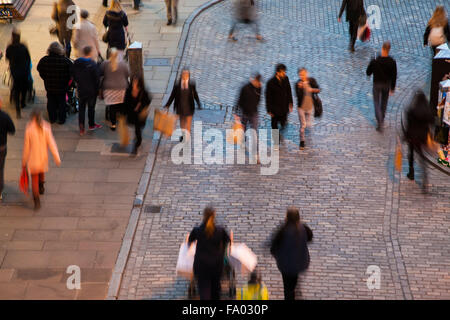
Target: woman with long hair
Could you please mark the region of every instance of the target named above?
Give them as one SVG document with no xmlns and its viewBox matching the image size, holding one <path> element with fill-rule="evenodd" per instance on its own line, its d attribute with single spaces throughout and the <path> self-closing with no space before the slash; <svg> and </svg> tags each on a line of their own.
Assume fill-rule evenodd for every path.
<svg viewBox="0 0 450 320">
<path fill-rule="evenodd" d="M 144 80 L 142 76 L 133 76 L 131 80 L 130 85 L 127 90 L 125 96 L 125 105 L 127 110 L 128 118 L 128 123 L 135 125 L 135 141 L 133 149 L 131 154 L 137 154 L 137 151 L 142 142 L 142 129 L 145 125 L 148 113 L 148 108 L 151 102 L 152 98 L 151 94 L 146 90 Z"/>
<path fill-rule="evenodd" d="M 111 4 L 109 8 L 106 12 L 103 20 L 103 24 L 107 31 L 106 41 L 108 45 L 107 58 L 109 57 L 111 47 L 112 48 L 116 48 L 119 52 L 119 56 L 122 60 L 126 46 L 126 37 L 127 27 L 129 23 L 127 16 L 118 0 L 112 0 Z"/>
<path fill-rule="evenodd" d="M 27 169 L 31 176 L 32 184 L 32 190 L 34 201 L 34 207 L 37 211 L 40 207 L 40 200 L 39 195 L 44 193 L 44 173 L 48 171 L 48 149 L 50 149 L 57 166 L 60 166 L 61 161 L 56 143 L 52 133 L 51 126 L 50 124 L 42 119 L 40 109 L 34 109 L 31 114 L 31 118 L 26 127 L 24 138 L 24 145 L 22 163 L 22 167 Z"/>
<path fill-rule="evenodd" d="M 270 252 L 275 258 L 283 279 L 285 300 L 295 300 L 295 289 L 297 285 L 298 275 L 309 267 L 310 257 L 307 242 L 312 240 L 312 232 L 306 224 L 301 223 L 298 208 L 290 208 L 287 210 L 285 222 L 282 226 L 276 233 L 271 245 Z"/>
<path fill-rule="evenodd" d="M 111 130 L 115 131 L 117 120 L 117 113 L 124 113 L 123 106 L 126 91 L 128 87 L 129 68 L 127 63 L 119 59 L 118 52 L 115 48 L 112 48 L 110 58 L 103 62 L 100 67 L 100 76 L 103 77 L 101 90 L 105 103 L 109 109 L 109 117 L 111 124 Z"/>
<path fill-rule="evenodd" d="M 194 275 L 198 282 L 198 287 L 201 300 L 220 300 L 220 279 L 223 271 L 225 250 L 228 244 L 231 240 L 225 229 L 215 224 L 215 209 L 211 207 L 206 207 L 203 213 L 203 223 L 199 226 L 194 228 L 189 235 L 188 244 L 197 241 L 195 257 L 194 258 Z"/>
<path fill-rule="evenodd" d="M 437 6 L 434 12 L 427 25 L 424 35 L 424 46 L 429 45 L 433 50 L 434 56 L 436 53 L 437 47 L 445 43 L 450 40 L 450 29 L 446 12 L 444 6 Z"/>
</svg>

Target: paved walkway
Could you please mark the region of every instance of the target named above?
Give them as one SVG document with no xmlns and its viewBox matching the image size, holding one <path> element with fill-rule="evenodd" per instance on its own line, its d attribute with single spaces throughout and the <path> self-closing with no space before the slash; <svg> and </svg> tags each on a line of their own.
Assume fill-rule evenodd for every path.
<svg viewBox="0 0 450 320">
<path fill-rule="evenodd" d="M 7 105 L 5 109 L 14 119 L 17 130 L 16 135 L 8 139 L 8 152 L 6 164 L 6 183 L 4 200 L 0 205 L 0 299 L 105 299 L 111 276 L 128 222 L 138 184 L 146 162 L 153 136 L 151 118 L 144 132 L 144 141 L 142 152 L 137 158 L 111 153 L 111 145 L 117 141 L 117 133 L 111 132 L 104 123 L 104 103 L 98 102 L 96 116 L 98 123 L 104 124 L 104 128 L 80 138 L 78 134 L 78 115 L 71 115 L 64 126 L 54 125 L 53 130 L 62 158 L 62 168 L 55 168 L 53 162 L 46 178 L 46 194 L 42 199 L 42 209 L 38 212 L 32 211 L 32 199 L 21 194 L 17 187 L 20 172 L 24 130 L 31 106 L 23 110 L 23 120 L 16 120 L 14 107 Z M 144 58 L 167 58 L 167 66 L 156 66 L 148 65 L 144 67 L 147 84 L 154 95 L 152 106 L 159 106 L 167 85 L 184 21 L 192 10 L 202 4 L 204 0 L 180 1 L 179 22 L 177 26 L 166 26 L 165 7 L 163 0 L 143 1 L 143 7 L 139 13 L 131 8 L 132 1 L 122 1 L 130 19 L 130 30 L 134 40 L 142 42 L 144 47 Z M 33 75 L 37 92 L 35 106 L 46 110 L 46 99 L 42 81 L 34 68 L 52 40 L 47 30 L 51 23 L 50 16 L 53 0 L 36 1 L 24 22 L 14 22 L 22 30 L 22 39 L 28 44 L 33 60 Z M 105 10 L 99 1 L 77 0 L 77 4 L 89 10 L 91 19 L 97 24 L 100 37 L 104 31 L 101 25 Z M 81 290 L 68 290 L 66 286 L 66 268 L 70 265 L 81 266 Z M 5 50 L 13 25 L 2 24 L 0 29 L 1 49 Z M 0 92 L 5 102 L 9 100 L 8 89 L 2 86 Z M 0 69 L 2 75 L 6 65 L 3 60 Z M 106 50 L 105 44 L 101 43 L 102 51 Z"/>
<path fill-rule="evenodd" d="M 171 159 L 171 151 L 175 143 L 163 139 L 158 149 L 154 169 L 135 237 L 119 295 L 120 299 L 186 299 L 188 282 L 175 276 L 175 269 L 179 245 L 194 225 L 201 222 L 201 210 L 211 202 L 217 209 L 219 223 L 234 231 L 235 241 L 246 243 L 258 256 L 258 264 L 272 299 L 283 299 L 282 280 L 267 245 L 271 232 L 283 220 L 286 207 L 294 205 L 300 208 L 302 218 L 314 230 L 314 240 L 310 246 L 311 262 L 309 270 L 302 278 L 301 291 L 305 299 L 450 299 L 449 206 L 450 179 L 439 171 L 430 168 L 431 195 L 421 194 L 419 185 L 406 179 L 406 158 L 401 176 L 393 170 L 393 156 L 401 110 L 410 100 L 413 88 L 426 86 L 429 77 L 431 56 L 429 50 L 421 46 L 423 29 L 437 1 L 416 0 L 395 2 L 374 0 L 369 3 L 381 6 L 382 28 L 374 31 L 370 43 L 358 43 L 355 54 L 348 52 L 347 24 L 336 22 L 340 1 L 316 0 L 297 1 L 258 0 L 262 33 L 267 42 L 256 43 L 250 30 L 244 29 L 237 34 L 239 40 L 235 43 L 226 40 L 231 21 L 229 1 L 222 2 L 205 11 L 193 23 L 181 64 L 189 66 L 197 82 L 200 98 L 208 107 L 233 104 L 241 84 L 246 81 L 251 70 L 260 70 L 266 82 L 273 74 L 275 63 L 286 63 L 291 82 L 297 80 L 296 69 L 304 65 L 321 85 L 324 115 L 307 136 L 307 149 L 298 152 L 298 115 L 294 112 L 289 116 L 288 143 L 280 149 L 280 170 L 276 176 L 262 176 L 257 165 L 175 165 Z M 386 39 L 392 40 L 392 54 L 397 60 L 399 73 L 397 93 L 390 99 L 384 134 L 376 133 L 370 82 L 365 76 L 365 69 L 371 57 Z M 203 120 L 203 128 L 231 128 L 231 119 L 226 112 L 217 110 L 196 112 L 196 120 Z M 366 285 L 368 265 L 378 265 L 381 270 L 381 288 L 370 291 Z M 263 102 L 260 114 L 260 128 L 268 128 L 270 124 Z M 246 280 L 238 276 L 240 286 Z M 152 206 L 161 206 L 161 210 L 153 210 Z"/>
</svg>

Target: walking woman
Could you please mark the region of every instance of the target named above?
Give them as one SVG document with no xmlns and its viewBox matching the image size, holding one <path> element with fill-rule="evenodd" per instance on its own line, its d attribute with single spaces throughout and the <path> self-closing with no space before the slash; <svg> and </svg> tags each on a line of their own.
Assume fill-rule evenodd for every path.
<svg viewBox="0 0 450 320">
<path fill-rule="evenodd" d="M 285 300 L 295 300 L 295 290 L 297 283 L 299 274 L 308 268 L 310 260 L 309 251 L 307 246 L 307 242 L 312 240 L 312 232 L 307 225 L 301 223 L 300 220 L 299 210 L 296 208 L 288 208 L 285 223 L 276 233 L 272 243 L 270 251 L 275 258 L 283 279 Z"/>
<path fill-rule="evenodd" d="M 144 128 L 148 114 L 148 109 L 151 102 L 152 98 L 151 94 L 146 91 L 143 77 L 139 76 L 133 76 L 130 85 L 127 90 L 125 96 L 125 103 L 126 109 L 128 116 L 128 123 L 135 125 L 135 141 L 133 149 L 132 154 L 136 155 L 137 151 L 140 146 L 142 142 L 142 129 Z"/>
<path fill-rule="evenodd" d="M 112 47 L 109 59 L 103 62 L 100 67 L 100 77 L 103 77 L 101 89 L 104 101 L 109 109 L 109 119 L 111 122 L 111 130 L 115 131 L 117 120 L 117 113 L 124 113 L 123 106 L 126 91 L 128 87 L 129 69 L 128 64 L 122 60 L 120 60 L 118 55 L 119 51 Z"/>
<path fill-rule="evenodd" d="M 111 48 L 116 48 L 119 52 L 119 56 L 122 60 L 126 46 L 126 35 L 128 23 L 128 19 L 126 13 L 124 12 L 120 3 L 118 0 L 112 0 L 110 7 L 106 12 L 103 20 L 103 24 L 107 30 L 104 40 L 108 45 L 107 57 L 108 59 Z"/>
<path fill-rule="evenodd" d="M 64 46 L 65 52 L 66 57 L 70 58 L 71 52 L 71 47 L 72 31 L 74 28 L 73 24 L 77 21 L 72 22 L 70 19 L 71 17 L 71 8 L 75 8 L 75 3 L 71 0 L 60 0 L 54 3 L 53 9 L 51 17 L 55 22 L 57 27 L 57 34 L 59 42 Z"/>
<path fill-rule="evenodd" d="M 199 109 L 202 109 L 199 97 L 196 88 L 195 82 L 190 80 L 190 72 L 187 68 L 182 70 L 181 78 L 174 86 L 171 94 L 168 101 L 165 105 L 165 108 L 169 108 L 173 101 L 175 100 L 174 105 L 174 109 L 177 114 L 180 118 L 180 126 L 183 132 L 183 136 L 179 138 L 181 143 L 186 135 L 188 140 L 190 137 L 192 119 L 195 111 L 195 107 L 194 98 L 197 103 Z"/>
<path fill-rule="evenodd" d="M 37 210 L 40 208 L 40 200 L 39 195 L 44 193 L 44 173 L 48 171 L 48 150 L 49 148 L 58 167 L 61 162 L 57 146 L 52 133 L 50 124 L 42 119 L 40 110 L 34 109 L 31 115 L 31 119 L 26 127 L 24 138 L 24 145 L 22 163 L 23 168 L 27 167 L 31 176 L 32 184 L 32 190 L 34 201 L 34 209 Z"/>
<path fill-rule="evenodd" d="M 203 223 L 199 226 L 194 228 L 189 235 L 188 244 L 197 241 L 195 257 L 194 258 L 194 275 L 198 282 L 198 287 L 201 300 L 219 300 L 221 291 L 220 282 L 221 275 L 223 271 L 225 250 L 228 243 L 232 240 L 224 229 L 215 225 L 215 209 L 211 207 L 206 207 L 203 213 Z"/>
<path fill-rule="evenodd" d="M 450 29 L 446 12 L 444 6 L 437 6 L 431 18 L 428 23 L 427 27 L 424 34 L 424 46 L 430 45 L 433 50 L 435 56 L 437 52 L 437 47 L 445 43 L 450 40 Z"/>
</svg>

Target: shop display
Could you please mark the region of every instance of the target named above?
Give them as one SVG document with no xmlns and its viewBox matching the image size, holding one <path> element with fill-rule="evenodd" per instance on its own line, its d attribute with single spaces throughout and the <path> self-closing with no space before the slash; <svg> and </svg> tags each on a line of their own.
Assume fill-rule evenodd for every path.
<svg viewBox="0 0 450 320">
<path fill-rule="evenodd" d="M 437 161 L 442 165 L 450 167 L 450 132 L 450 80 L 444 80 L 439 83 L 439 92 L 437 108 L 437 112 L 439 123 L 435 129 L 435 133 L 434 137 L 436 142 L 437 142 L 442 146 L 438 152 L 439 156 Z"/>
</svg>

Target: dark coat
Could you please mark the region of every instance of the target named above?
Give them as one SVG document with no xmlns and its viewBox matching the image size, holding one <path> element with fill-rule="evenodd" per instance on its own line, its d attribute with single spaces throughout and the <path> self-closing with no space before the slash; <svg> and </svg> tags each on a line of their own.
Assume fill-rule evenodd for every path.
<svg viewBox="0 0 450 320">
<path fill-rule="evenodd" d="M 74 63 L 73 69 L 74 71 L 73 77 L 77 85 L 78 96 L 81 98 L 97 97 L 99 86 L 99 69 L 97 63 L 91 59 L 79 58 Z"/>
<path fill-rule="evenodd" d="M 63 43 L 71 41 L 72 35 L 72 29 L 67 28 L 67 21 L 71 15 L 75 13 L 75 11 L 67 13 L 68 6 L 75 6 L 75 3 L 71 0 L 59 0 L 57 4 L 55 1 L 51 18 L 56 22 L 58 33 L 58 38 L 61 43 Z M 74 23 L 76 22 L 74 18 Z"/>
<path fill-rule="evenodd" d="M 266 103 L 266 108 L 268 113 L 271 113 L 277 116 L 281 116 L 285 115 L 289 113 L 289 104 L 293 104 L 292 92 L 288 77 L 283 78 L 281 82 L 275 76 L 269 80 L 267 84 L 265 93 Z"/>
<path fill-rule="evenodd" d="M 303 100 L 304 96 L 304 89 L 298 87 L 298 83 L 302 81 L 300 79 L 296 82 L 295 86 L 295 90 L 297 97 L 298 108 L 300 108 L 302 105 Z M 309 79 L 308 77 L 309 84 L 311 88 L 320 89 L 318 84 L 315 78 L 310 77 Z"/>
<path fill-rule="evenodd" d="M 181 90 L 181 81 L 178 81 L 174 86 L 170 95 L 169 99 L 165 105 L 165 106 L 169 107 L 172 103 L 174 99 L 175 100 L 174 105 L 174 109 L 176 113 L 180 115 L 182 110 L 181 110 L 180 106 Z M 189 94 L 189 101 L 190 105 L 191 115 L 193 115 L 195 110 L 195 105 L 194 98 L 197 103 L 198 107 L 201 108 L 201 105 L 199 97 L 196 88 L 195 82 L 191 81 L 190 80 L 188 84 Z"/>
<path fill-rule="evenodd" d="M 258 113 L 258 106 L 260 101 L 261 95 L 261 88 L 257 88 L 253 86 L 250 82 L 245 85 L 241 89 L 237 105 L 238 112 L 239 112 L 246 116 L 250 117 Z"/>
<path fill-rule="evenodd" d="M 31 79 L 31 60 L 30 56 L 29 51 L 25 45 L 21 43 L 17 44 L 12 44 L 7 47 L 6 52 L 6 59 L 9 60 L 9 64 L 12 78 L 17 81 L 22 81 Z"/>
<path fill-rule="evenodd" d="M 73 64 L 70 59 L 69 59 L 64 56 L 51 53 L 40 60 L 37 66 L 37 69 L 41 77 L 44 81 L 45 88 L 48 94 L 65 94 L 68 89 L 69 82 L 72 77 L 73 73 Z"/>
<path fill-rule="evenodd" d="M 363 0 L 343 0 L 342 3 L 339 13 L 339 17 L 340 19 L 342 15 L 345 8 L 346 11 L 346 21 L 358 22 L 360 16 L 361 16 L 365 13 Z"/>
<path fill-rule="evenodd" d="M 428 45 L 428 40 L 431 30 L 431 28 L 428 24 L 424 34 L 423 39 L 423 44 L 424 46 Z M 450 41 L 450 27 L 448 22 L 447 25 L 443 28 L 445 37 L 446 37 L 447 41 Z"/>
<path fill-rule="evenodd" d="M 128 19 L 126 13 L 123 11 L 117 12 L 108 10 L 105 15 L 103 20 L 103 24 L 108 30 L 108 46 L 112 48 L 113 46 L 119 50 L 124 50 L 126 47 L 125 31 L 124 28 L 128 26 Z"/>
<path fill-rule="evenodd" d="M 139 126 L 144 127 L 147 119 L 139 119 L 139 113 L 149 106 L 152 100 L 152 95 L 148 93 L 145 89 L 139 93 L 137 98 L 132 97 L 132 85 L 130 84 L 126 91 L 125 98 L 125 106 L 127 115 L 127 119 L 129 123 L 134 125 L 138 124 Z M 138 111 L 135 110 L 139 103 Z"/>
<path fill-rule="evenodd" d="M 375 78 L 373 80 L 374 84 L 382 84 L 390 87 L 391 91 L 395 90 L 397 77 L 397 65 L 395 60 L 391 57 L 384 57 L 380 56 L 375 59 L 372 59 L 368 66 L 366 71 L 366 75 L 369 76 L 373 73 Z"/>
<path fill-rule="evenodd" d="M 275 258 L 279 269 L 281 273 L 292 276 L 299 275 L 297 274 L 304 271 L 308 268 L 310 261 L 309 251 L 307 245 L 307 241 L 311 241 L 313 236 L 309 227 L 304 224 L 300 224 L 299 226 L 292 224 L 286 224 L 277 232 L 272 242 L 271 249 L 270 248 L 271 253 Z"/>
<path fill-rule="evenodd" d="M 433 123 L 434 119 L 431 109 L 426 98 L 420 99 L 420 97 L 417 93 L 406 112 L 406 126 L 405 137 L 408 142 L 419 148 L 426 144 L 427 140 L 427 136 L 429 132 L 430 127 Z"/>
<path fill-rule="evenodd" d="M 6 146 L 7 142 L 7 134 L 14 134 L 15 132 L 15 128 L 14 124 L 12 120 L 8 114 L 0 110 L 0 146 Z"/>
<path fill-rule="evenodd" d="M 230 238 L 228 234 L 223 228 L 216 226 L 215 230 L 211 238 L 208 238 L 205 232 L 205 225 L 203 222 L 199 227 L 195 227 L 190 233 L 188 241 L 189 244 L 195 241 L 197 241 L 196 251 L 194 259 L 194 275 L 203 274 L 207 274 L 220 275 L 223 270 L 225 250 L 227 245 L 230 241 Z"/>
</svg>

